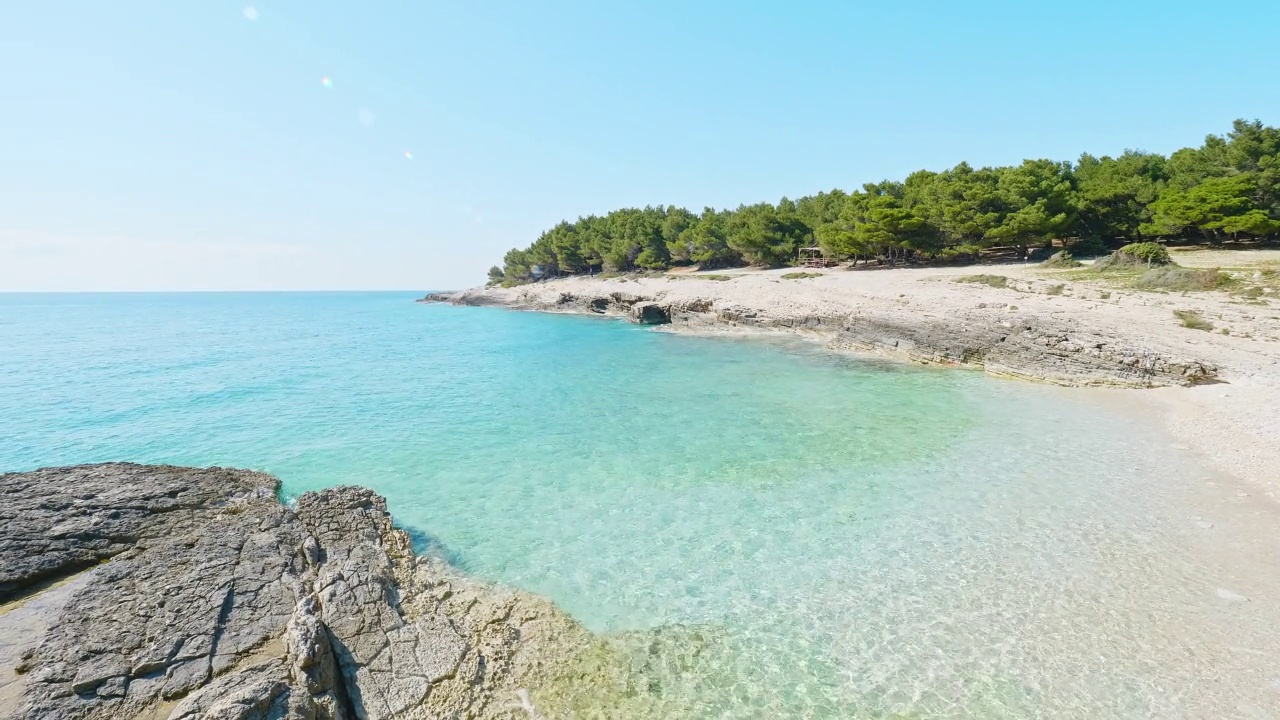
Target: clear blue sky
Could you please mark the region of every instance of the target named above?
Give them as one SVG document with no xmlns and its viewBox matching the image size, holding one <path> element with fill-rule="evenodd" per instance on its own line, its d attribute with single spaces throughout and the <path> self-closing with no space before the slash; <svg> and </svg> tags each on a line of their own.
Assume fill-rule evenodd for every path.
<svg viewBox="0 0 1280 720">
<path fill-rule="evenodd" d="M 420 289 L 471 286 L 512 245 L 525 245 L 558 220 L 620 207 L 674 203 L 697 209 L 801 195 L 968 161 L 982 165 L 1138 149 L 1167 152 L 1227 131 L 1236 116 L 1280 124 L 1280 2 L 1093 1 L 1061 2 L 695 2 L 608 3 L 591 0 L 377 2 L 158 0 L 150 2 L 14 2 L 0 12 L 0 290 L 81 289 Z"/>
</svg>

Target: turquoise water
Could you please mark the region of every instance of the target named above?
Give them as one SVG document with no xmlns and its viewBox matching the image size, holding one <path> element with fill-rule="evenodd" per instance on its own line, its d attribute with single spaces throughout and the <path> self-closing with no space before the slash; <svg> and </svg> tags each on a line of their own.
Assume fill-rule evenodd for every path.
<svg viewBox="0 0 1280 720">
<path fill-rule="evenodd" d="M 329 294 L 0 295 L 0 471 L 109 460 L 251 467 L 279 475 L 287 495 L 347 482 L 376 488 L 422 547 L 484 578 L 546 594 L 594 631 L 618 635 L 696 628 L 705 649 L 679 672 L 656 670 L 667 713 L 723 717 L 1082 717 L 1181 717 L 1224 704 L 1267 709 L 1269 670 L 1230 649 L 1275 639 L 1269 581 L 1225 566 L 1192 517 L 1212 475 L 1148 425 L 1100 407 L 1088 394 L 994 380 L 969 371 L 924 369 L 835 355 L 796 341 L 687 338 L 602 319 L 415 304 L 407 293 Z M 1214 595 L 1220 584 L 1255 598 L 1246 612 Z M 1218 530 L 1271 522 L 1247 513 L 1215 520 Z"/>
</svg>

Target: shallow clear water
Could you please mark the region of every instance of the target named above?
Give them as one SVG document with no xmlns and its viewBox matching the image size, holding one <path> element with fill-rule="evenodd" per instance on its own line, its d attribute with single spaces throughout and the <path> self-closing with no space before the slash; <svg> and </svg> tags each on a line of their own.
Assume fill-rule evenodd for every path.
<svg viewBox="0 0 1280 720">
<path fill-rule="evenodd" d="M 643 644 L 649 698 L 622 712 L 715 717 L 1272 717 L 1280 713 L 1280 593 L 1274 573 L 1280 521 L 1226 478 L 1216 478 L 1136 415 L 1101 406 L 1090 394 L 994 380 L 973 372 L 917 368 L 834 355 L 798 342 L 677 336 L 601 319 L 414 304 L 412 293 L 359 294 L 0 295 L 0 471 L 106 460 L 254 467 L 280 475 L 287 495 L 346 482 L 367 485 L 386 495 L 394 515 L 422 545 L 477 575 L 546 594 L 592 629 Z"/>
</svg>

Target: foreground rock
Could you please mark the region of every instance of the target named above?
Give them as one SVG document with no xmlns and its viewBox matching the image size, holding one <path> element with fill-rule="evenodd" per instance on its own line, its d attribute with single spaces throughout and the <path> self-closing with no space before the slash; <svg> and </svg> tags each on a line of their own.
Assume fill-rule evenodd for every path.
<svg viewBox="0 0 1280 720">
<path fill-rule="evenodd" d="M 14 661 L 0 678 L 0 717 L 30 719 L 145 718 L 196 719 L 531 717 L 531 699 L 592 642 L 590 635 L 543 599 L 470 581 L 438 561 L 414 557 L 407 534 L 393 527 L 383 499 L 363 488 L 344 487 L 303 495 L 292 509 L 276 501 L 277 480 L 252 471 L 105 464 L 0 475 L 5 533 L 0 540 L 0 587 L 10 605 L 0 610 L 0 661 Z"/>
</svg>

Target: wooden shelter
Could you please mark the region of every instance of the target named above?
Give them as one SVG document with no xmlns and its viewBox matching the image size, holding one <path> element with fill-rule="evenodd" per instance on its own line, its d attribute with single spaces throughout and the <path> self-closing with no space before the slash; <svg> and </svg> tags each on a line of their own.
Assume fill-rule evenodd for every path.
<svg viewBox="0 0 1280 720">
<path fill-rule="evenodd" d="M 801 247 L 798 251 L 798 266 L 805 267 L 824 268 L 834 263 L 834 259 L 827 258 L 821 248 L 816 246 L 812 247 Z"/>
</svg>

